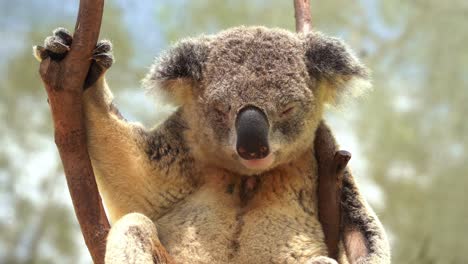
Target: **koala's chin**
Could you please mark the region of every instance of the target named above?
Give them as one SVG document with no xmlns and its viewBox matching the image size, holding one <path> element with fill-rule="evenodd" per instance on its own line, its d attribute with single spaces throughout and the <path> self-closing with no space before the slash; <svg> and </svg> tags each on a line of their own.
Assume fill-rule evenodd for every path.
<svg viewBox="0 0 468 264">
<path fill-rule="evenodd" d="M 261 159 L 256 159 L 248 160 L 240 158 L 240 161 L 244 167 L 250 170 L 259 171 L 264 171 L 270 168 L 273 163 L 274 163 L 275 159 L 274 154 L 269 154 L 268 156 Z"/>
<path fill-rule="evenodd" d="M 230 150 L 229 153 L 220 154 L 219 152 L 217 156 L 211 156 L 207 159 L 205 161 L 208 166 L 214 168 L 223 169 L 240 176 L 251 176 L 260 175 L 273 169 L 277 166 L 277 159 L 275 153 L 271 153 L 267 156 L 261 159 L 252 159 L 248 160 L 241 157 L 236 153 Z"/>
</svg>

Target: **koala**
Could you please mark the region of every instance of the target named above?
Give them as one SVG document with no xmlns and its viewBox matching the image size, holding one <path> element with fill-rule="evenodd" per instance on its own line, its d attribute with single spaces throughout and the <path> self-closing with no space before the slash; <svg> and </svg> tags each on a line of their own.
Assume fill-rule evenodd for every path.
<svg viewBox="0 0 468 264">
<path fill-rule="evenodd" d="M 285 30 L 260 27 L 235 27 L 216 34 L 181 40 L 157 59 L 143 81 L 144 88 L 179 106 L 165 121 L 151 128 L 125 120 L 113 103 L 113 96 L 103 75 L 113 62 L 110 41 L 98 42 L 85 84 L 83 98 L 89 151 L 98 186 L 113 224 L 108 237 L 105 262 L 113 263 L 337 263 L 328 256 L 322 227 L 318 219 L 317 190 L 318 165 L 314 147 L 315 137 L 322 137 L 338 149 L 330 131 L 322 120 L 325 106 L 337 104 L 343 98 L 370 86 L 368 71 L 341 40 L 316 32 L 297 34 Z M 383 228 L 377 217 L 362 197 L 349 171 L 346 171 L 343 184 L 342 207 L 343 222 L 339 261 L 343 263 L 390 263 L 389 245 Z M 59 60 L 65 57 L 73 37 L 64 29 L 58 29 L 46 39 L 44 47 L 36 46 L 34 52 L 39 60 L 49 58 Z"/>
</svg>

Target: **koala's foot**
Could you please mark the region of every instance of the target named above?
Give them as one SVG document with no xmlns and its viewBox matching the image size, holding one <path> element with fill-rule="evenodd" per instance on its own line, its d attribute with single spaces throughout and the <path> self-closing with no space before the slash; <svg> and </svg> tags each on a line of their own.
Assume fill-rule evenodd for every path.
<svg viewBox="0 0 468 264">
<path fill-rule="evenodd" d="M 33 53 L 36 58 L 41 61 L 47 58 L 58 61 L 63 60 L 70 49 L 73 39 L 73 38 L 69 31 L 63 28 L 58 28 L 53 31 L 53 35 L 46 38 L 43 46 L 33 46 Z M 111 67 L 114 61 L 111 42 L 107 40 L 102 40 L 97 43 L 96 47 L 93 52 L 92 58 L 92 63 L 84 84 L 84 89 L 88 88 L 96 82 L 105 72 L 105 71 Z"/>
<path fill-rule="evenodd" d="M 152 221 L 147 217 L 138 213 L 131 213 L 124 216 L 113 225 L 108 236 L 106 248 L 105 261 L 106 264 L 134 263 L 149 264 L 174 264 L 173 260 L 159 240 L 156 227 Z"/>
<path fill-rule="evenodd" d="M 307 261 L 306 264 L 338 264 L 336 260 L 323 256 L 318 256 L 320 257 L 315 257 Z"/>
</svg>

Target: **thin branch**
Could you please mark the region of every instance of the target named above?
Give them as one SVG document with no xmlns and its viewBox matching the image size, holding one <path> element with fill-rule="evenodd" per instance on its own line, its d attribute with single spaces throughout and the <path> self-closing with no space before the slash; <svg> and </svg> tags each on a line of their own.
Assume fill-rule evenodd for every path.
<svg viewBox="0 0 468 264">
<path fill-rule="evenodd" d="M 84 81 L 90 66 L 92 52 L 98 40 L 102 17 L 104 0 L 81 0 L 75 29 L 74 38 L 69 54 L 61 62 L 53 61 L 49 58 L 42 61 L 40 67 L 40 74 L 47 92 L 55 130 L 55 141 L 58 148 L 63 165 L 69 190 L 77 217 L 87 246 L 95 263 L 104 263 L 105 247 L 105 240 L 110 227 L 102 203 L 97 187 L 87 148 L 85 123 L 83 117 L 82 94 Z"/>
<path fill-rule="evenodd" d="M 318 202 L 319 220 L 323 229 L 325 237 L 325 243 L 327 246 L 329 257 L 338 260 L 338 244 L 340 240 L 341 214 L 341 192 L 343 179 L 347 164 L 351 157 L 349 152 L 342 150 L 337 151 L 338 147 L 336 143 L 333 135 L 328 126 L 322 121 L 317 129 L 314 144 L 315 154 L 318 165 Z"/>
<path fill-rule="evenodd" d="M 311 30 L 311 21 L 310 4 L 310 0 L 294 0 L 295 15 L 296 27 L 296 31 L 301 33 L 305 33 Z"/>
</svg>

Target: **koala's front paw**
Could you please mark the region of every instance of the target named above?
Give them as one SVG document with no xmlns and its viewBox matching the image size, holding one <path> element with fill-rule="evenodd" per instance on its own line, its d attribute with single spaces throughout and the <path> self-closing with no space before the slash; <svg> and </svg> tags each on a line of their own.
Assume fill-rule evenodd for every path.
<svg viewBox="0 0 468 264">
<path fill-rule="evenodd" d="M 58 28 L 53 31 L 53 35 L 46 38 L 44 42 L 44 46 L 33 46 L 33 55 L 40 61 L 48 58 L 59 61 L 64 58 L 70 49 L 73 39 L 73 38 L 69 31 L 63 28 Z M 112 53 L 112 45 L 110 41 L 106 40 L 102 40 L 97 43 L 96 47 L 93 52 L 92 59 L 92 63 L 88 75 L 85 81 L 84 90 L 93 84 L 104 74 L 107 69 L 111 67 L 114 61 Z"/>
<path fill-rule="evenodd" d="M 72 37 L 66 29 L 62 28 L 58 28 L 53 31 L 53 35 L 47 37 L 44 41 L 44 46 L 33 46 L 33 52 L 34 56 L 40 61 L 41 61 L 49 57 L 54 60 L 60 60 L 64 58 L 66 54 L 69 50 L 72 42 Z"/>
<path fill-rule="evenodd" d="M 318 256 L 320 257 L 315 257 L 307 261 L 306 264 L 339 264 L 334 259 L 323 256 Z"/>
</svg>

